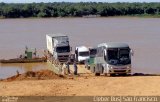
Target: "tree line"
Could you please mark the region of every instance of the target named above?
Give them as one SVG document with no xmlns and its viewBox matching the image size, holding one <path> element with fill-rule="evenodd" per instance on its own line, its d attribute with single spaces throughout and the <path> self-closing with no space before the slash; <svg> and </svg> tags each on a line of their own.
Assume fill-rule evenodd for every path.
<svg viewBox="0 0 160 102">
<path fill-rule="evenodd" d="M 28 4 L 22 3 L 2 3 L 4 2 L 0 3 L 0 17 L 3 18 L 18 18 L 37 17 L 81 17 L 91 15 L 98 15 L 103 17 L 110 16 L 117 16 L 136 15 L 160 15 L 160 3 L 121 3 L 119 2 L 115 3 L 111 3 L 93 2 L 81 2 L 77 3 L 63 2 L 45 3 L 26 3 Z"/>
</svg>

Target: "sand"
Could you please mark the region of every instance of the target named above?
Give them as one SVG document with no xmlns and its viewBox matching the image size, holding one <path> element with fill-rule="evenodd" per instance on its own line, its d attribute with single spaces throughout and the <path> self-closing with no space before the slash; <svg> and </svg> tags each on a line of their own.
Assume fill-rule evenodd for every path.
<svg viewBox="0 0 160 102">
<path fill-rule="evenodd" d="M 20 78 L 20 77 L 13 80 L 6 81 L 0 81 L 0 87 L 1 93 L 0 91 L 0 96 L 98 96 L 127 96 L 133 96 L 131 95 L 138 96 L 151 96 L 149 95 L 155 96 L 160 95 L 160 84 L 159 86 L 160 80 L 160 76 L 128 76 L 122 77 L 124 76 L 107 77 L 102 75 L 100 76 L 95 76 L 87 70 L 86 69 L 80 70 L 79 68 L 79 74 L 78 76 L 74 76 L 72 75 L 68 77 L 61 77 L 57 76 L 49 71 L 45 71 L 45 73 L 48 73 L 46 78 L 46 74 L 43 73 L 42 76 L 45 76 L 45 78 L 42 77 L 38 79 L 36 77 L 32 78 L 31 77 L 27 78 Z M 39 73 L 44 71 L 39 71 L 41 72 L 36 72 Z M 37 73 L 35 76 L 38 75 Z"/>
<path fill-rule="evenodd" d="M 160 84 L 159 86 L 160 81 L 160 77 L 158 76 L 149 76 L 121 77 L 108 77 L 100 76 L 98 77 L 78 77 L 71 79 L 60 79 L 40 80 L 26 80 L 20 81 L 4 82 L 0 82 L 0 87 L 1 93 L 0 91 L 0 96 L 48 96 L 88 96 L 105 95 L 103 96 L 110 95 L 123 95 L 127 96 L 128 95 L 143 96 L 154 95 L 152 96 L 160 95 Z"/>
</svg>

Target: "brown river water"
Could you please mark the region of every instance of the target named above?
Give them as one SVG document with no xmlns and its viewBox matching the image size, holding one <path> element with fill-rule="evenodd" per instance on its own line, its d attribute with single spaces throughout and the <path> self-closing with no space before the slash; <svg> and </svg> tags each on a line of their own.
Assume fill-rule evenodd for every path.
<svg viewBox="0 0 160 102">
<path fill-rule="evenodd" d="M 112 17 L 114 18 L 108 17 L 110 18 L 59 18 L 37 19 L 0 19 L 0 59 L 5 59 L 18 57 L 24 50 L 26 46 L 33 48 L 37 48 L 40 53 L 46 49 L 46 40 L 45 35 L 49 33 L 63 33 L 69 36 L 71 45 L 73 49 L 77 46 L 84 45 L 89 46 L 95 46 L 100 43 L 107 42 L 127 42 L 134 51 L 134 55 L 132 58 L 132 63 L 133 73 L 137 72 L 148 73 L 153 73 L 160 74 L 160 59 L 159 61 L 160 55 L 160 18 L 144 18 L 128 17 L 130 18 L 124 17 Z M 15 73 L 17 69 L 22 70 L 21 72 L 31 69 L 31 70 L 35 68 L 39 69 L 47 67 L 44 64 L 32 65 L 28 67 L 20 67 L 23 65 L 14 66 L 16 65 L 10 65 L 6 66 L 0 65 L 0 78 L 6 74 Z"/>
</svg>

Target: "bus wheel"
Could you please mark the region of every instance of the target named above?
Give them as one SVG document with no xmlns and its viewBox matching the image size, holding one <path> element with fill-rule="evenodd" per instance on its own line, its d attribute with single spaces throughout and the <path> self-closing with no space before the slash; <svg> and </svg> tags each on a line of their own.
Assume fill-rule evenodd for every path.
<svg viewBox="0 0 160 102">
<path fill-rule="evenodd" d="M 122 73 L 124 74 L 119 74 L 122 76 L 127 76 L 127 73 Z"/>
<path fill-rule="evenodd" d="M 109 75 L 114 77 L 115 75 L 116 74 L 111 74 Z"/>
<path fill-rule="evenodd" d="M 95 73 L 95 76 L 100 76 L 100 73 Z"/>
</svg>

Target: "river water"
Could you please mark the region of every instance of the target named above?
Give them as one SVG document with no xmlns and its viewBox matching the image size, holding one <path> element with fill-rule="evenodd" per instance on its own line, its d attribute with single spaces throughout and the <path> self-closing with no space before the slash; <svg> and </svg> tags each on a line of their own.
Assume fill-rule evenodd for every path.
<svg viewBox="0 0 160 102">
<path fill-rule="evenodd" d="M 107 18 L 58 18 L 36 19 L 0 19 L 0 59 L 14 58 L 19 56 L 19 54 L 23 53 L 26 45 L 30 48 L 36 48 L 41 53 L 46 47 L 46 40 L 45 35 L 49 33 L 62 33 L 68 35 L 70 39 L 70 43 L 72 47 L 83 45 L 89 46 L 95 46 L 100 43 L 107 42 L 127 42 L 134 51 L 134 55 L 132 58 L 132 64 L 133 72 L 153 73 L 160 74 L 160 59 L 159 61 L 160 53 L 160 18 L 144 18 L 128 17 L 130 18 L 124 17 L 109 17 Z M 5 67 L 1 66 L 0 70 Z M 14 68 L 16 66 L 9 66 Z"/>
<path fill-rule="evenodd" d="M 47 63 L 27 63 L 29 64 L 23 63 L 16 63 L 18 64 L 14 63 L 12 64 L 0 64 L 0 79 L 2 79 L 7 78 L 14 75 L 17 75 L 17 70 L 19 73 L 23 73 L 29 71 L 37 71 L 43 69 L 47 69 Z"/>
</svg>

